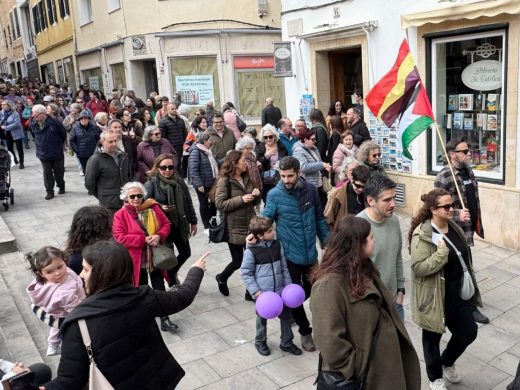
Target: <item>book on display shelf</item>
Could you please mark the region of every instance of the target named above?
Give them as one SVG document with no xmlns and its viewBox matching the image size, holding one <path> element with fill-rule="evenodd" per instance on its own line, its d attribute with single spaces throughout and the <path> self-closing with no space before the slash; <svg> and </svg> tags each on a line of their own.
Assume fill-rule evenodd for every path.
<svg viewBox="0 0 520 390">
<path fill-rule="evenodd" d="M 462 130 L 463 126 L 464 113 L 454 113 L 453 116 L 453 129 L 456 130 Z"/>
<path fill-rule="evenodd" d="M 458 101 L 458 95 L 449 95 L 448 98 L 448 109 L 449 111 L 453 111 L 458 110 L 459 106 Z"/>
<path fill-rule="evenodd" d="M 463 123 L 463 130 L 473 130 L 473 114 L 464 114 Z"/>
<path fill-rule="evenodd" d="M 486 130 L 489 131 L 496 131 L 498 128 L 498 119 L 496 114 L 488 114 L 487 117 L 487 126 Z"/>
<path fill-rule="evenodd" d="M 499 110 L 499 108 L 500 94 L 487 94 L 486 101 L 486 110 L 491 111 L 495 111 Z"/>
<path fill-rule="evenodd" d="M 485 110 L 485 95 L 483 94 L 477 94 L 476 96 L 475 94 L 474 109 L 474 110 L 478 111 Z"/>
<path fill-rule="evenodd" d="M 459 106 L 459 110 L 464 111 L 469 111 L 473 110 L 473 95 L 471 94 L 459 94 L 458 96 Z"/>
</svg>

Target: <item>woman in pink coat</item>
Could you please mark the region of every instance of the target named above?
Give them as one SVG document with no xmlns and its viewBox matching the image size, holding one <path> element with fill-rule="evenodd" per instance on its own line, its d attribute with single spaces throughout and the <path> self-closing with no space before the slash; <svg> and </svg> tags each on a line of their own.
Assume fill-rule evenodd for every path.
<svg viewBox="0 0 520 390">
<path fill-rule="evenodd" d="M 123 207 L 114 214 L 113 233 L 114 238 L 128 249 L 134 265 L 133 280 L 135 286 L 148 284 L 148 275 L 150 275 L 151 285 L 156 290 L 165 291 L 164 279 L 166 272 L 154 268 L 151 253 L 151 247 L 158 246 L 166 240 L 170 231 L 170 222 L 157 202 L 151 198 L 143 201 L 146 195 L 146 188 L 140 182 L 129 182 L 122 189 L 120 197 L 124 202 Z M 161 317 L 161 330 L 166 331 L 177 329 L 177 325 L 170 321 L 168 317 Z"/>
</svg>

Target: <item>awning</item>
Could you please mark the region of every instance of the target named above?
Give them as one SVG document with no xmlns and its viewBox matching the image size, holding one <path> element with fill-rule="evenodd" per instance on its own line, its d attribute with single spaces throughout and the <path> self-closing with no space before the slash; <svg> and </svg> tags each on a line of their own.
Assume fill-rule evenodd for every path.
<svg viewBox="0 0 520 390">
<path fill-rule="evenodd" d="M 405 15 L 401 15 L 401 25 L 403 29 L 410 27 L 418 27 L 428 23 L 436 24 L 451 20 L 470 19 L 475 19 L 481 17 L 493 17 L 502 14 L 520 14 L 520 0 L 486 0 L 484 1 L 479 1 L 463 4 L 447 6 Z"/>
</svg>

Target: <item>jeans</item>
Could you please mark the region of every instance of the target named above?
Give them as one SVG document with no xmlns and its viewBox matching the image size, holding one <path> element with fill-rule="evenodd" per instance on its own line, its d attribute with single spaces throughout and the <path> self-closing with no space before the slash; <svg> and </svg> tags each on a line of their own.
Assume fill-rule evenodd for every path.
<svg viewBox="0 0 520 390">
<path fill-rule="evenodd" d="M 395 309 L 399 315 L 399 316 L 404 323 L 404 310 L 403 305 L 396 303 L 395 300 L 393 304 Z"/>
<path fill-rule="evenodd" d="M 240 269 L 242 263 L 243 255 L 245 249 L 245 245 L 240 245 L 236 244 L 228 243 L 228 246 L 231 254 L 232 260 L 226 267 L 220 275 L 220 282 L 227 282 L 227 280 L 236 270 Z"/>
<path fill-rule="evenodd" d="M 176 284 L 177 274 L 179 270 L 186 261 L 191 255 L 191 249 L 188 238 L 182 238 L 178 232 L 172 230 L 167 240 L 176 246 L 178 252 L 177 257 L 178 264 L 171 269 L 167 271 L 170 281 L 168 283 L 170 287 Z"/>
<path fill-rule="evenodd" d="M 199 211 L 203 225 L 205 229 L 209 229 L 210 224 L 209 223 L 212 217 L 216 215 L 217 210 L 215 204 L 209 200 L 208 193 L 212 189 L 208 187 L 204 187 L 204 193 L 199 192 L 196 188 L 196 193 L 198 198 L 199 204 Z"/>
<path fill-rule="evenodd" d="M 442 334 L 436 333 L 423 329 L 422 334 L 422 341 L 427 374 L 430 381 L 434 381 L 443 377 L 442 366 L 451 367 L 471 343 L 476 339 L 478 328 L 473 318 L 473 307 L 469 301 L 462 301 L 459 296 L 459 283 L 451 284 L 446 282 L 445 303 L 445 322 L 452 335 L 445 349 L 441 355 L 440 348 L 440 342 Z"/>
<path fill-rule="evenodd" d="M 287 261 L 288 269 L 291 277 L 292 283 L 302 286 L 305 292 L 305 299 L 310 298 L 311 289 L 311 285 L 309 277 L 311 269 L 314 264 L 308 266 L 300 265 Z M 299 327 L 299 332 L 302 336 L 309 335 L 313 332 L 302 304 L 301 306 L 291 309 L 294 320 Z"/>
<path fill-rule="evenodd" d="M 283 347 L 290 347 L 293 343 L 292 341 L 294 336 L 291 327 L 291 321 L 290 323 L 291 315 L 289 307 L 284 306 L 282 313 L 278 317 L 280 320 L 281 329 L 280 344 Z M 267 335 L 266 330 L 267 320 L 261 317 L 257 313 L 256 322 L 256 329 L 255 344 L 260 345 L 266 343 L 267 339 Z"/>
<path fill-rule="evenodd" d="M 64 158 L 57 160 L 40 160 L 43 169 L 44 183 L 46 190 L 47 194 L 53 194 L 55 183 L 60 188 L 65 188 L 64 173 Z"/>
</svg>

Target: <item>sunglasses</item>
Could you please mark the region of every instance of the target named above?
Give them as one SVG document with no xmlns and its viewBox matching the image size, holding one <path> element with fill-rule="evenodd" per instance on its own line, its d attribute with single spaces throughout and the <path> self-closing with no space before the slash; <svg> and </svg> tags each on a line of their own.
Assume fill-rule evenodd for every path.
<svg viewBox="0 0 520 390">
<path fill-rule="evenodd" d="M 372 154 L 371 157 L 373 158 L 382 156 L 381 155 L 381 153 L 376 153 L 378 154 Z"/>
<path fill-rule="evenodd" d="M 366 186 L 363 184 L 359 184 L 353 181 L 352 182 L 352 184 L 357 188 L 362 189 Z"/>
<path fill-rule="evenodd" d="M 315 138 L 309 138 L 309 140 L 313 142 L 317 142 L 317 139 Z"/>
<path fill-rule="evenodd" d="M 451 204 L 440 205 L 435 208 L 439 209 L 441 208 L 443 209 L 447 212 L 454 207 L 454 204 L 453 203 L 449 203 Z"/>
<path fill-rule="evenodd" d="M 153 136 L 158 136 L 162 134 L 159 132 L 155 132 L 150 134 Z"/>
<path fill-rule="evenodd" d="M 163 171 L 169 170 L 172 171 L 176 168 L 175 167 L 174 165 L 162 165 L 158 167 L 160 168 L 159 169 Z"/>
<path fill-rule="evenodd" d="M 274 139 L 274 136 L 272 135 L 268 135 L 263 137 L 265 141 L 266 140 L 270 140 Z"/>
<path fill-rule="evenodd" d="M 144 197 L 143 194 L 130 194 L 132 195 L 128 195 L 128 198 L 132 200 L 133 200 L 137 198 L 138 199 L 142 199 Z"/>
<path fill-rule="evenodd" d="M 468 154 L 469 150 L 470 149 L 464 149 L 462 150 L 454 150 L 455 153 L 459 153 Z"/>
</svg>

